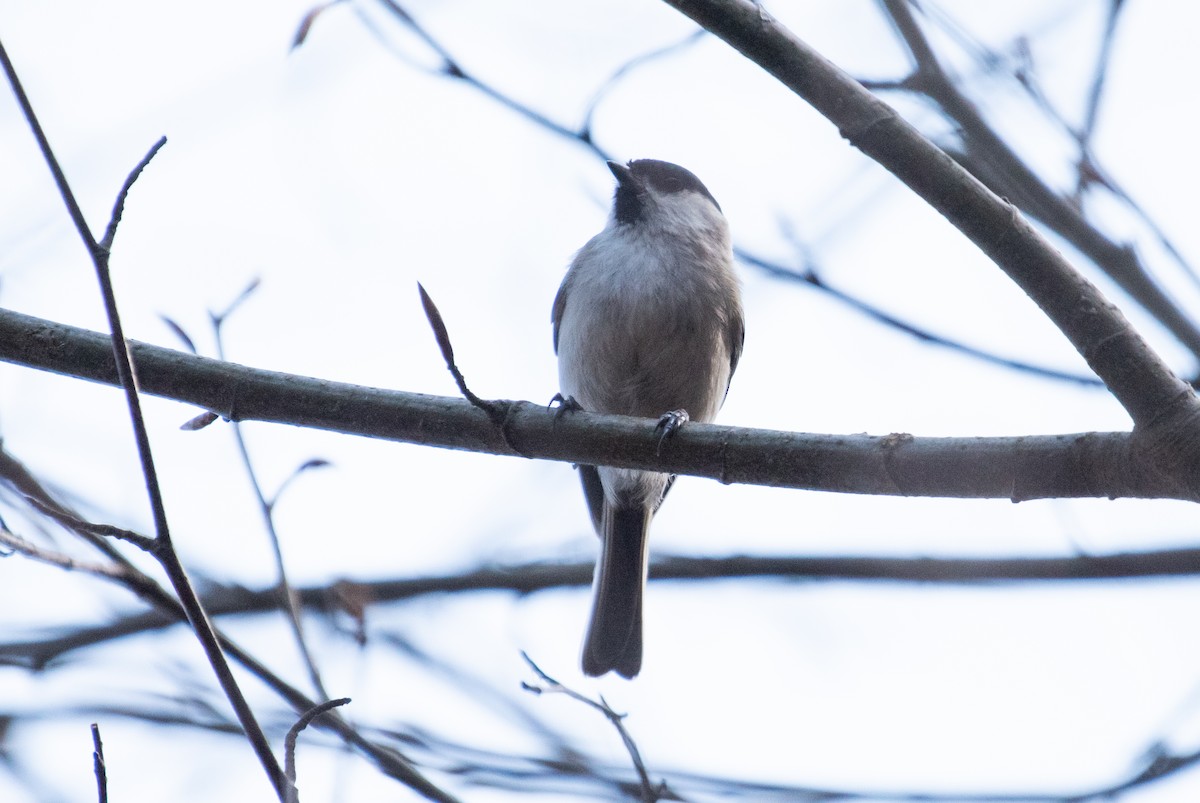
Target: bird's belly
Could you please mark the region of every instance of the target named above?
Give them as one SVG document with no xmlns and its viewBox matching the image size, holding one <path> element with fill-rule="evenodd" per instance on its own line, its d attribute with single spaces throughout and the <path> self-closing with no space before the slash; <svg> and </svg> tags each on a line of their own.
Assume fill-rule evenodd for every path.
<svg viewBox="0 0 1200 803">
<path fill-rule="evenodd" d="M 569 354 L 575 358 L 559 360 L 560 384 L 563 395 L 573 396 L 585 409 L 595 412 L 654 417 L 671 410 L 685 409 L 693 420 L 712 421 L 722 401 L 728 380 L 730 354 L 720 334 L 721 327 L 714 310 L 706 317 L 689 310 L 667 309 L 651 300 L 622 306 L 600 305 L 588 310 L 575 310 L 575 320 L 565 324 L 560 336 L 560 355 Z"/>
</svg>

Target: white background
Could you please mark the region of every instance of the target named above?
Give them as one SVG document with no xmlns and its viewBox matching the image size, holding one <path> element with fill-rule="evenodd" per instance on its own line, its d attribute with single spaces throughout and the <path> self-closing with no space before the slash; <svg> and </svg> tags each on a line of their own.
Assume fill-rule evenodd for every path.
<svg viewBox="0 0 1200 803">
<path fill-rule="evenodd" d="M 440 306 L 471 387 L 483 397 L 547 400 L 557 391 L 549 307 L 571 253 L 602 226 L 613 182 L 602 160 L 581 144 L 538 127 L 465 83 L 431 73 L 439 59 L 372 3 L 336 5 L 321 16 L 303 47 L 287 50 L 308 3 L 8 2 L 0 9 L 0 34 L 94 230 L 101 232 L 125 175 L 161 134 L 170 139 L 132 191 L 112 259 L 128 336 L 177 348 L 159 315 L 172 317 L 211 355 L 208 311 L 223 308 L 255 276 L 263 283 L 225 329 L 227 356 L 247 365 L 399 390 L 456 395 L 415 294 L 420 280 Z M 317 619 L 309 626 L 330 693 L 354 697 L 350 717 L 383 728 L 415 724 L 481 748 L 536 755 L 541 747 L 520 716 L 542 719 L 590 754 L 621 768 L 628 761 L 611 727 L 575 702 L 521 693 L 524 649 L 550 674 L 622 710 L 655 778 L 681 771 L 876 793 L 1077 793 L 1135 776 L 1144 750 L 1161 738 L 1182 752 L 1200 745 L 1200 643 L 1194 636 L 1195 580 L 961 587 L 821 582 L 658 583 L 648 592 L 646 668 L 636 681 L 582 679 L 576 661 L 589 599 L 586 589 L 426 597 L 369 612 L 373 645 L 364 651 Z M 594 115 L 593 140 L 616 158 L 661 157 L 692 168 L 722 203 L 740 247 L 800 268 L 795 239 L 808 245 L 825 280 L 922 327 L 995 353 L 1081 374 L 1087 367 L 1034 305 L 945 221 L 843 140 L 829 123 L 728 47 L 711 37 L 632 71 L 605 92 Z M 574 474 L 567 465 L 465 454 L 251 423 L 244 432 L 268 490 L 314 455 L 335 465 L 300 477 L 276 510 L 288 567 L 297 586 L 452 572 L 488 563 L 589 559 L 596 548 Z M 820 293 L 744 266 L 747 343 L 721 423 L 816 432 L 1005 435 L 1128 429 L 1128 417 L 1108 394 L 987 365 L 895 332 Z M 1193 507 L 1184 503 L 1086 500 L 1031 502 L 890 499 L 733 487 L 685 477 L 655 520 L 653 548 L 662 554 L 1076 555 L 1196 544 Z M 88 799 L 94 794 L 88 722 L 101 722 L 114 801 L 270 799 L 251 749 L 233 737 L 156 729 L 94 708 L 194 693 L 214 700 L 197 646 L 179 629 L 91 650 L 46 673 L 0 669 L 3 709 L 30 715 L 5 733 L 0 799 Z M 470 73 L 570 129 L 621 64 L 693 31 L 691 23 L 658 2 L 455 2 L 406 5 Z M 1193 15 L 1183 7 L 1132 1 L 1123 15 L 1094 147 L 1100 160 L 1185 254 L 1197 258 Z M 0 364 L 0 433 L 8 450 L 82 501 L 97 520 L 152 529 L 120 394 L 109 389 Z M 179 432 L 196 409 L 152 399 L 145 404 L 177 545 L 196 574 L 259 588 L 274 582 L 271 554 L 226 425 Z M 14 101 L 0 98 L 0 305 L 100 331 L 104 317 L 91 267 Z M 1038 78 L 1062 116 L 1079 122 L 1108 3 L 942 3 L 972 37 L 1007 53 L 1027 33 Z M 0 620 L 12 640 L 140 609 L 125 591 L 13 557 L 0 563 Z M 903 78 L 908 61 L 872 2 L 772 3 L 776 17 L 859 78 Z M 1004 73 L 986 77 L 936 35 L 992 123 L 1059 189 L 1073 187 L 1071 142 Z M 301 750 L 304 800 L 406 799 L 407 791 L 335 748 Z M 1113 239 L 1132 242 L 1186 310 L 1200 309 L 1196 290 L 1126 208 L 1100 197 L 1087 210 Z M 305 682 L 281 617 L 221 623 L 285 677 Z M 497 691 L 493 699 L 389 650 L 378 638 L 396 633 Z M 1064 246 L 1185 377 L 1196 368 L 1180 347 Z M 1136 801 L 1195 800 L 1200 779 L 1193 771 L 1127 796 Z M 924 103 L 887 94 L 910 120 L 936 133 L 947 128 Z M 528 798 L 469 786 L 431 769 L 431 778 L 473 801 Z M 247 693 L 271 725 L 289 721 L 277 702 L 251 681 Z"/>
</svg>

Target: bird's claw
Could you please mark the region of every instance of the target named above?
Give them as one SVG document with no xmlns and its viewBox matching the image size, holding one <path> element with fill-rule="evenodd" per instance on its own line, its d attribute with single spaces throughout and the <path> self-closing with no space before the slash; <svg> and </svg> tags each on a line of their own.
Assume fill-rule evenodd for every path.
<svg viewBox="0 0 1200 803">
<path fill-rule="evenodd" d="M 583 407 L 579 403 L 573 396 L 568 396 L 564 397 L 561 393 L 556 393 L 549 402 L 548 409 L 557 406 L 555 416 L 556 420 L 566 413 L 571 412 L 582 411 Z"/>
<path fill-rule="evenodd" d="M 657 447 L 657 455 L 661 456 L 663 443 L 677 432 L 691 418 L 686 410 L 680 409 L 666 412 L 660 418 L 656 426 L 656 431 L 660 432 Z"/>
</svg>

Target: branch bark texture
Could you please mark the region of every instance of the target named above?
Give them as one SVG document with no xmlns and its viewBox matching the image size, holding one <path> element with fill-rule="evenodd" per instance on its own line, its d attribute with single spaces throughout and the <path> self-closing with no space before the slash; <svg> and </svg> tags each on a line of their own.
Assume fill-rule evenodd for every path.
<svg viewBox="0 0 1200 803">
<path fill-rule="evenodd" d="M 1131 416 L 1136 427 L 1149 427 L 1165 417 L 1184 416 L 1193 424 L 1200 414 L 1194 394 L 1150 348 L 1117 308 L 1059 254 L 1012 205 L 1000 199 L 887 105 L 777 22 L 765 9 L 747 0 L 665 0 L 767 71 L 837 126 L 843 137 L 898 177 L 967 236 L 1015 281 L 1063 332 Z"/>
<path fill-rule="evenodd" d="M 1087 497 L 1191 498 L 1187 487 L 1151 461 L 1129 433 L 1090 433 L 1021 437 L 919 438 L 904 434 L 880 436 L 811 434 L 691 423 L 668 442 L 660 455 L 654 420 L 576 412 L 561 414 L 530 402 L 498 402 L 509 410 L 501 428 L 485 413 L 463 399 L 377 389 L 261 370 L 129 341 L 142 392 L 196 405 L 231 420 L 272 422 L 454 449 L 512 455 L 514 445 L 524 457 L 665 471 L 737 483 L 863 494 L 1013 499 Z M 118 383 L 108 338 L 101 334 L 0 309 L 0 360 L 106 384 Z"/>
</svg>

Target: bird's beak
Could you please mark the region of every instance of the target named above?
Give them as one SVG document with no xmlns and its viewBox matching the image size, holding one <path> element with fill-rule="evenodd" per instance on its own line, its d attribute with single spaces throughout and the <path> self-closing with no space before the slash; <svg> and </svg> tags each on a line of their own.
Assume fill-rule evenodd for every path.
<svg viewBox="0 0 1200 803">
<path fill-rule="evenodd" d="M 628 166 L 614 161 L 608 161 L 607 165 L 617 180 L 619 185 L 628 187 L 635 190 L 640 187 L 640 183 L 636 178 Z"/>
</svg>

